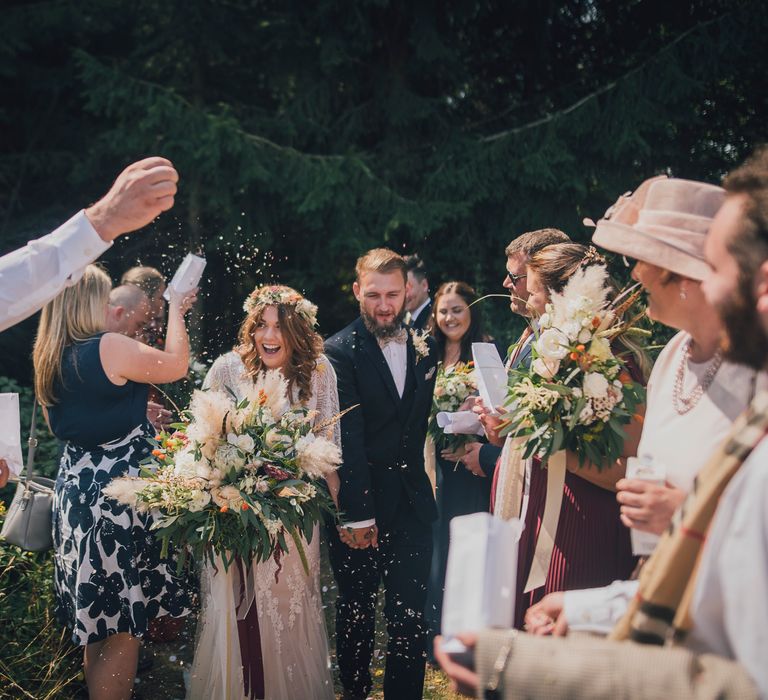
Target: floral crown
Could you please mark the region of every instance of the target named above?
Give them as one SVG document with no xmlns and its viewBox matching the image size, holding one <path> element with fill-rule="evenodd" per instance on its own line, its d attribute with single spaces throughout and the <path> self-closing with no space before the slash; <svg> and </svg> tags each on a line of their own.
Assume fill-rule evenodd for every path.
<svg viewBox="0 0 768 700">
<path fill-rule="evenodd" d="M 293 306 L 296 313 L 307 321 L 311 327 L 315 327 L 317 323 L 317 307 L 293 289 L 279 285 L 271 285 L 256 288 L 246 299 L 243 306 L 243 310 L 248 313 L 262 310 L 267 306 L 277 305 Z"/>
<path fill-rule="evenodd" d="M 604 256 L 598 252 L 596 248 L 590 245 L 580 263 L 581 267 L 586 267 L 593 264 L 606 265 L 606 260 Z"/>
</svg>

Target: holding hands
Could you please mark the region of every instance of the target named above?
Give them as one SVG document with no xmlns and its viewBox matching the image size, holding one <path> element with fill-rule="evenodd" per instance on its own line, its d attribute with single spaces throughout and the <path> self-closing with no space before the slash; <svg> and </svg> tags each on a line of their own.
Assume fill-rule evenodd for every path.
<svg viewBox="0 0 768 700">
<path fill-rule="evenodd" d="M 376 524 L 365 527 L 355 528 L 340 526 L 337 528 L 342 542 L 353 549 L 365 549 L 371 546 L 378 549 L 378 530 Z"/>
<path fill-rule="evenodd" d="M 673 514 L 682 503 L 685 498 L 686 493 L 667 482 L 663 485 L 639 479 L 624 479 L 617 481 L 617 500 L 621 506 L 620 510 L 622 523 L 627 527 L 660 535 L 667 529 L 671 522 Z"/>
</svg>

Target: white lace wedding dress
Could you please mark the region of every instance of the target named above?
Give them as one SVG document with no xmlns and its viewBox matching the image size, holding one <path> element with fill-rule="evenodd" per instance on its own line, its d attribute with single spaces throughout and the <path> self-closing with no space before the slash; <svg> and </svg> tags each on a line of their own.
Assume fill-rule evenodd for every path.
<svg viewBox="0 0 768 700">
<path fill-rule="evenodd" d="M 302 540 L 309 567 L 308 577 L 295 546 L 281 557 L 279 570 L 274 558 L 254 564 L 246 595 L 257 608 L 264 670 L 265 700 L 333 700 L 335 696 L 329 658 L 328 641 L 319 586 L 320 557 L 319 544 L 319 526 L 315 526 L 311 543 Z M 206 564 L 201 575 L 201 608 L 196 647 L 187 696 L 188 700 L 244 699 L 241 663 L 234 612 L 233 585 L 222 585 L 222 576 Z M 305 407 L 317 412 L 314 423 L 322 424 L 339 413 L 335 372 L 326 357 L 321 355 L 311 381 L 312 395 Z M 232 352 L 217 358 L 206 377 L 205 386 L 214 389 L 230 388 L 238 397 L 242 397 L 241 385 L 253 381 L 246 374 L 239 355 Z M 337 421 L 329 431 L 336 444 L 340 446 L 340 429 Z M 241 607 L 237 616 L 242 619 L 246 611 Z M 297 391 L 293 393 L 294 403 L 298 403 Z"/>
</svg>

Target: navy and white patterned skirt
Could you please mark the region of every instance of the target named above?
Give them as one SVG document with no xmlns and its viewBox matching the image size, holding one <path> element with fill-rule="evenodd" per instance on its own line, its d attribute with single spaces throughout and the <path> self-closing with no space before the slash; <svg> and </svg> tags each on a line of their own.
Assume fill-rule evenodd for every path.
<svg viewBox="0 0 768 700">
<path fill-rule="evenodd" d="M 129 435 L 90 450 L 68 443 L 63 454 L 56 483 L 53 513 L 53 531 L 55 566 L 55 589 L 61 617 L 73 633 L 74 644 L 84 645 L 104 640 L 110 635 L 124 632 L 140 638 L 145 634 L 150 619 L 166 615 L 180 617 L 190 613 L 190 591 L 184 576 L 176 576 L 176 555 L 160 558 L 161 544 L 150 529 L 152 518 L 103 496 L 101 490 L 115 477 L 138 474 L 140 462 L 149 454 L 150 446 L 145 437 L 154 434 L 150 424 L 136 427 Z"/>
</svg>

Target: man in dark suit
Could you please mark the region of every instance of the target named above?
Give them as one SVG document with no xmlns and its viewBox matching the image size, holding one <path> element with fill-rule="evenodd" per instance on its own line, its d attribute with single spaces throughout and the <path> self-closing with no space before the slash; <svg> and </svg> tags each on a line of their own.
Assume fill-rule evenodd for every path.
<svg viewBox="0 0 768 700">
<path fill-rule="evenodd" d="M 342 527 L 329 529 L 329 554 L 339 590 L 336 606 L 337 654 L 345 698 L 366 698 L 371 688 L 370 664 L 373 652 L 377 590 L 381 581 L 384 587 L 388 642 L 384 689 L 386 699 L 403 700 L 422 698 L 427 636 L 423 616 L 432 550 L 431 524 L 437 514 L 431 486 L 424 469 L 423 450 L 436 373 L 437 355 L 432 338 L 423 338 L 403 325 L 406 284 L 405 259 L 386 249 L 372 249 L 358 260 L 353 291 L 360 304 L 361 317 L 327 341 L 325 350 L 336 371 L 341 410 L 356 407 L 341 419 L 343 463 L 340 469 L 339 507 L 342 513 Z"/>
<path fill-rule="evenodd" d="M 502 285 L 510 292 L 510 310 L 525 319 L 530 319 L 530 311 L 527 305 L 528 299 L 526 265 L 530 256 L 549 245 L 571 242 L 568 235 L 557 229 L 547 228 L 524 233 L 513 240 L 505 249 L 506 259 L 506 273 Z M 470 443 L 461 461 L 471 472 L 491 477 L 494 473 L 496 464 L 502 449 L 489 443 Z M 527 323 L 525 329 L 516 343 L 512 346 L 507 361 L 508 368 L 512 369 L 519 366 L 525 367 L 530 365 L 533 335 Z"/>
<path fill-rule="evenodd" d="M 432 301 L 429 294 L 429 284 L 425 264 L 417 254 L 405 256 L 408 287 L 406 291 L 406 300 L 405 307 L 408 314 L 408 325 L 415 330 L 424 330 L 428 325 L 432 312 Z"/>
</svg>

